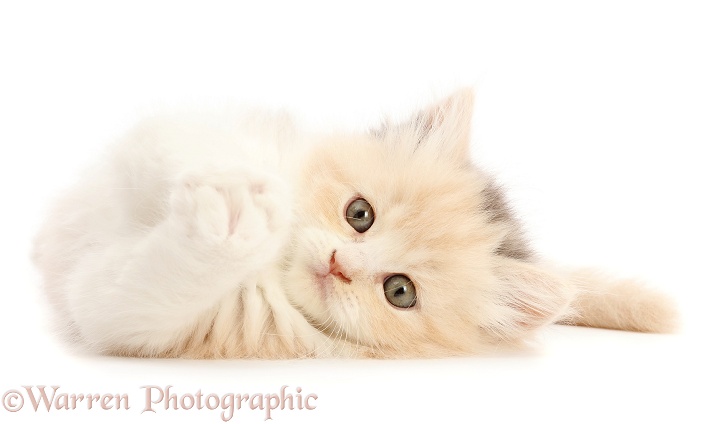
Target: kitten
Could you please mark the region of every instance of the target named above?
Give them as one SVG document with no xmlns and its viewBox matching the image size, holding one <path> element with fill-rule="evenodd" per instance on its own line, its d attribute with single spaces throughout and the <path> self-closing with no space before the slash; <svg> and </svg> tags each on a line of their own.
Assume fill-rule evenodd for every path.
<svg viewBox="0 0 725 424">
<path fill-rule="evenodd" d="M 539 328 L 553 322 L 636 331 L 665 332 L 673 330 L 676 312 L 669 298 L 629 281 L 609 281 L 589 272 L 565 272 L 544 265 L 530 250 L 501 190 L 491 176 L 474 166 L 468 154 L 473 100 L 472 90 L 462 90 L 418 113 L 411 120 L 364 134 L 299 135 L 287 115 L 240 111 L 156 117 L 140 124 L 73 188 L 61 198 L 36 239 L 34 256 L 59 325 L 75 343 L 99 353 L 148 357 L 229 358 L 366 357 L 432 357 L 475 354 L 502 344 L 524 340 Z"/>
</svg>

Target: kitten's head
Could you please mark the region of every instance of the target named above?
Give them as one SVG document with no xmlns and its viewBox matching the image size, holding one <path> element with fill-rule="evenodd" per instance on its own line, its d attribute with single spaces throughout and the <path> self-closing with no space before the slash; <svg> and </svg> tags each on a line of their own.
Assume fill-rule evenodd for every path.
<svg viewBox="0 0 725 424">
<path fill-rule="evenodd" d="M 380 357 L 446 355 L 479 351 L 482 347 L 503 340 L 513 340 L 557 317 L 568 304 L 568 291 L 553 278 L 530 263 L 518 240 L 518 230 L 493 182 L 472 164 L 468 153 L 473 94 L 466 89 L 425 110 L 407 122 L 367 134 L 334 136 L 322 142 L 307 156 L 298 192 L 295 229 L 285 282 L 289 296 L 313 324 L 333 338 L 366 347 L 365 351 Z"/>
</svg>

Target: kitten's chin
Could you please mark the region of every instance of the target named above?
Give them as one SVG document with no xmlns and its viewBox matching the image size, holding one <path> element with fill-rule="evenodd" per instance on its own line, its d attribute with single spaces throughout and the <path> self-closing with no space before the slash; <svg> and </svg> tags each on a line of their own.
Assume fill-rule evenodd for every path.
<svg viewBox="0 0 725 424">
<path fill-rule="evenodd" d="M 298 266 L 294 267 L 287 272 L 283 279 L 287 296 L 289 300 L 307 319 L 311 324 L 316 326 L 326 320 L 326 316 L 325 312 L 330 310 L 327 301 L 331 295 L 332 289 L 334 283 L 333 276 L 315 269 L 315 267 L 299 263 Z"/>
</svg>

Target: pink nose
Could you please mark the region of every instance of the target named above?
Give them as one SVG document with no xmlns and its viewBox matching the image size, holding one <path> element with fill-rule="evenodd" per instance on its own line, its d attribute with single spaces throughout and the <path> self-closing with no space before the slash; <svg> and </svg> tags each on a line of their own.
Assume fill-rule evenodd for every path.
<svg viewBox="0 0 725 424">
<path fill-rule="evenodd" d="M 341 265 L 337 262 L 335 257 L 336 251 L 333 251 L 330 259 L 329 266 L 329 274 L 336 276 L 344 282 L 349 284 L 352 280 L 345 275 L 345 271 Z"/>
</svg>

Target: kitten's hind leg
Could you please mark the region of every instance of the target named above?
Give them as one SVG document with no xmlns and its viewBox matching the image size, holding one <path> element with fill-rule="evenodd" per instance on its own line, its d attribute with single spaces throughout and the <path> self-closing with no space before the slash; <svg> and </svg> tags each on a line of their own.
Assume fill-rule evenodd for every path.
<svg viewBox="0 0 725 424">
<path fill-rule="evenodd" d="M 70 289 L 71 310 L 82 337 L 92 347 L 103 352 L 156 356 L 175 348 L 189 338 L 199 325 L 225 299 L 235 302 L 239 290 L 253 274 L 263 269 L 276 259 L 286 236 L 289 208 L 282 207 L 287 200 L 283 186 L 272 177 L 247 171 L 190 174 L 181 179 L 170 194 L 170 214 L 148 233 L 122 240 L 104 250 L 99 256 L 89 257 L 77 266 Z"/>
</svg>

